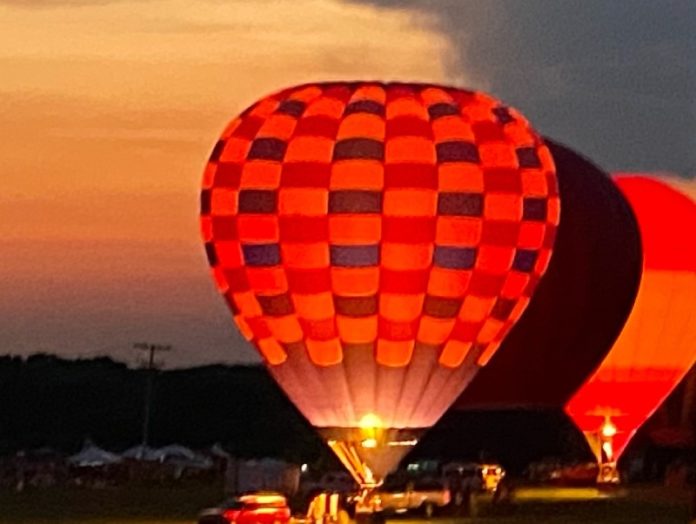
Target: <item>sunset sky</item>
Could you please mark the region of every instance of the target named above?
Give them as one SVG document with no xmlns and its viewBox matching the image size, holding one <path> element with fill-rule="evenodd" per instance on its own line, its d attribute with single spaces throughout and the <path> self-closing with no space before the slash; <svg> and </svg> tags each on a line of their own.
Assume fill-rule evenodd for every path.
<svg viewBox="0 0 696 524">
<path fill-rule="evenodd" d="M 519 108 L 540 131 L 584 153 L 608 170 L 657 172 L 673 178 L 696 199 L 696 62 L 696 5 L 691 0 L 611 2 L 602 1 L 397 0 L 202 0 L 195 2 L 172 0 L 0 0 L 0 167 L 4 183 L 0 198 L 0 354 L 27 354 L 40 351 L 69 356 L 107 355 L 134 364 L 139 356 L 131 345 L 140 341 L 173 344 L 175 351 L 165 357 L 167 367 L 217 362 L 258 362 L 255 352 L 238 336 L 210 279 L 198 231 L 198 194 L 202 170 L 209 152 L 227 121 L 257 98 L 291 84 L 326 79 L 416 80 L 483 89 Z"/>
</svg>

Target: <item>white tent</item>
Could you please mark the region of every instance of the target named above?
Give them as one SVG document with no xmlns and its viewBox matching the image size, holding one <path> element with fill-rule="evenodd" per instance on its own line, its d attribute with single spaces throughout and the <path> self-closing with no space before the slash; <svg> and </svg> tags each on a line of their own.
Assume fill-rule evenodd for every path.
<svg viewBox="0 0 696 524">
<path fill-rule="evenodd" d="M 209 452 L 212 456 L 223 459 L 230 459 L 231 455 L 224 449 L 220 443 L 216 443 L 210 448 Z"/>
<path fill-rule="evenodd" d="M 209 469 L 214 466 L 213 461 L 208 457 L 199 454 L 184 446 L 176 444 L 172 444 L 155 450 L 155 456 L 157 461 L 186 469 Z"/>
<path fill-rule="evenodd" d="M 121 453 L 121 457 L 129 459 L 141 460 L 146 461 L 159 461 L 159 456 L 156 449 L 141 444 L 130 448 Z"/>
<path fill-rule="evenodd" d="M 120 456 L 102 449 L 95 445 L 90 443 L 86 443 L 81 451 L 78 453 L 69 457 L 68 462 L 79 467 L 95 467 L 108 465 L 118 463 L 122 460 Z"/>
<path fill-rule="evenodd" d="M 197 458 L 196 453 L 190 449 L 184 446 L 176 444 L 165 446 L 154 451 L 155 455 L 159 461 L 163 462 L 171 460 L 193 460 Z"/>
</svg>

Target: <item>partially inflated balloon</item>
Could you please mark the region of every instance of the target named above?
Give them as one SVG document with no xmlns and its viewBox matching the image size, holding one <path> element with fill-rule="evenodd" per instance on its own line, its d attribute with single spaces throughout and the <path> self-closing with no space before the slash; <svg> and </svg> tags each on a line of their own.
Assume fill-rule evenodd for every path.
<svg viewBox="0 0 696 524">
<path fill-rule="evenodd" d="M 605 441 L 604 453 L 610 461 L 618 458 L 636 431 L 676 386 L 696 361 L 696 310 L 693 305 L 696 294 L 696 244 L 693 239 L 696 228 L 696 203 L 664 182 L 644 176 L 623 176 L 614 178 L 616 183 L 630 204 L 636 216 L 643 248 L 642 272 L 634 305 L 623 329 L 607 356 L 566 405 L 566 411 L 584 432 L 599 455 L 598 445 Z"/>
<path fill-rule="evenodd" d="M 481 366 L 485 365 L 526 306 L 549 261 L 560 211 L 553 161 L 545 144 L 518 112 L 481 93 L 431 85 L 356 83 L 309 84 L 285 90 L 255 103 L 230 124 L 215 147 L 205 172 L 201 205 L 203 236 L 216 283 L 228 302 L 240 331 L 258 348 L 275 379 L 362 484 L 377 484 L 416 441 L 420 431 L 433 425 Z"/>
</svg>

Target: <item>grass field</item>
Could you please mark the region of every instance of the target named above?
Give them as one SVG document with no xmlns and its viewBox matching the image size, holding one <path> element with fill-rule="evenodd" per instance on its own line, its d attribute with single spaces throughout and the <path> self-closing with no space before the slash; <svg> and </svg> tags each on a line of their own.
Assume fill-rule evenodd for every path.
<svg viewBox="0 0 696 524">
<path fill-rule="evenodd" d="M 222 485 L 197 485 L 165 487 L 137 486 L 97 489 L 60 488 L 37 490 L 28 490 L 19 494 L 0 490 L 0 524 L 65 524 L 70 523 L 87 524 L 163 524 L 193 522 L 200 509 L 219 503 L 222 498 Z"/>
<path fill-rule="evenodd" d="M 134 487 L 96 490 L 72 488 L 28 491 L 21 494 L 0 491 L 0 524 L 166 524 L 193 523 L 199 510 L 206 506 L 213 505 L 221 499 L 221 486 L 193 486 L 183 487 Z M 493 507 L 483 499 L 478 505 L 478 516 L 468 519 L 447 517 L 433 519 L 435 524 L 539 524 L 683 524 L 687 522 L 689 494 L 685 491 L 678 491 L 655 487 L 639 487 L 621 494 L 608 497 L 595 496 L 591 492 L 553 489 L 520 493 L 519 499 L 506 506 Z M 421 521 L 409 517 L 399 519 L 393 524 L 414 524 Z"/>
</svg>

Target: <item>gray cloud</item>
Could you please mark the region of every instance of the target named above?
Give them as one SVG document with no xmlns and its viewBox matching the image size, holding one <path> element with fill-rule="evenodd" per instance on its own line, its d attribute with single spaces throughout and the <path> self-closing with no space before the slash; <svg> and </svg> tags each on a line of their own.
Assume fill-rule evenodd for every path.
<svg viewBox="0 0 696 524">
<path fill-rule="evenodd" d="M 603 0 L 490 0 L 480 1 L 458 0 L 425 1 L 407 0 L 351 0 L 359 3 L 436 15 L 440 27 L 453 44 L 455 55 L 451 57 L 449 76 L 454 83 L 466 79 L 475 87 L 487 90 L 523 111 L 540 131 L 577 148 L 608 170 L 670 170 L 689 177 L 696 176 L 696 54 L 696 2 L 685 0 L 607 2 Z"/>
</svg>

